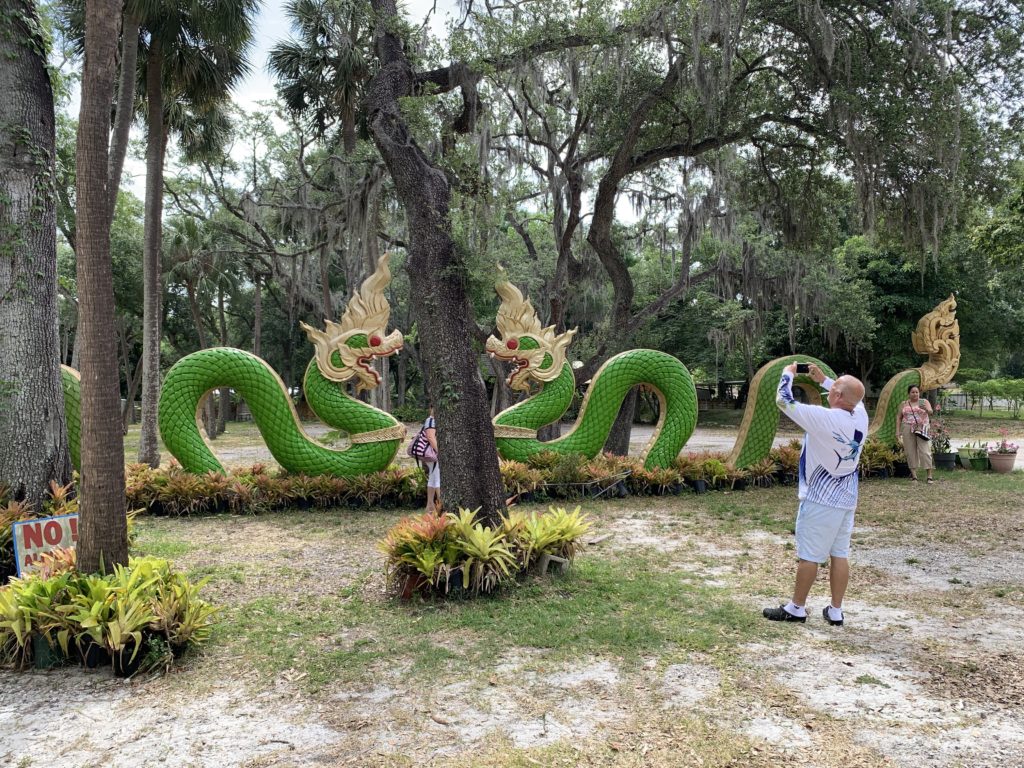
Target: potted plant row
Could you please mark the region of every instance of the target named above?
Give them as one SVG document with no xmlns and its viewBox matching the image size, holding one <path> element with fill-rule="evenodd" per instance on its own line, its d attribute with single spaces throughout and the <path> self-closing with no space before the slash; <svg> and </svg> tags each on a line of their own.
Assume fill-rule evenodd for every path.
<svg viewBox="0 0 1024 768">
<path fill-rule="evenodd" d="M 27 574 L 0 589 L 0 663 L 23 667 L 31 663 L 38 668 L 51 668 L 75 659 L 88 669 L 110 665 L 117 676 L 132 677 L 146 660 L 150 666 L 166 665 L 189 645 L 197 645 L 209 639 L 216 609 L 197 596 L 203 582 L 192 584 L 183 574 L 172 571 L 167 561 L 155 558 L 137 558 L 105 575 L 78 573 L 74 567 L 74 550 L 57 550 L 47 555 Z"/>
<path fill-rule="evenodd" d="M 959 448 L 958 451 L 961 463 L 964 467 L 977 471 L 983 471 L 989 469 L 988 448 L 987 444 L 981 441 L 967 443 Z"/>
</svg>

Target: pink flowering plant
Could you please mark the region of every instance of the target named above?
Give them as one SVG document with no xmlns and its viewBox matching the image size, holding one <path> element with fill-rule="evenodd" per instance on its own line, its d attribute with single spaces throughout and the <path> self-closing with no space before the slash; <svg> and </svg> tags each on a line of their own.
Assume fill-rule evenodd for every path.
<svg viewBox="0 0 1024 768">
<path fill-rule="evenodd" d="M 997 442 L 988 444 L 988 453 L 1003 454 L 1015 454 L 1018 450 L 1018 446 L 1008 440 L 1008 431 L 1005 427 L 1000 430 L 1001 439 Z"/>
<path fill-rule="evenodd" d="M 943 419 L 934 415 L 930 421 L 929 432 L 931 439 L 932 452 L 938 454 L 950 452 L 950 433 Z"/>
</svg>

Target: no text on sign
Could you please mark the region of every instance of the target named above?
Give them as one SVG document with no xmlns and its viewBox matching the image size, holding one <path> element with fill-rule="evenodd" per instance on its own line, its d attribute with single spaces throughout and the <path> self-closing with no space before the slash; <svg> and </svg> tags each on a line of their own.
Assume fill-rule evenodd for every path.
<svg viewBox="0 0 1024 768">
<path fill-rule="evenodd" d="M 45 553 L 58 548 L 73 548 L 78 540 L 78 514 L 69 514 L 55 517 L 36 519 L 14 523 L 11 528 L 18 576 L 22 575 L 26 567 L 35 562 Z"/>
</svg>

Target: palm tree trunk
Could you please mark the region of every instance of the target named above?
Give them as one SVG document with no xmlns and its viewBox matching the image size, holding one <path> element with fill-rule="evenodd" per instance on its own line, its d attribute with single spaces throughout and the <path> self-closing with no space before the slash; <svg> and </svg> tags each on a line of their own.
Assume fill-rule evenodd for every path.
<svg viewBox="0 0 1024 768">
<path fill-rule="evenodd" d="M 25 0 L 0 0 L 0 139 L 0 385 L 0 483 L 10 486 L 11 498 L 28 500 L 36 509 L 45 498 L 50 480 L 66 485 L 71 474 L 59 364 L 56 257 L 56 216 L 53 183 L 55 148 L 55 124 L 53 96 L 44 56 L 34 4 Z"/>
<path fill-rule="evenodd" d="M 81 367 L 81 466 L 79 539 L 77 545 L 78 569 L 85 574 L 128 561 L 123 439 L 119 416 L 119 383 L 115 335 L 111 331 L 115 324 L 112 270 L 110 256 L 110 227 L 108 181 L 108 152 L 110 125 L 110 97 L 113 90 L 117 36 L 121 4 L 116 0 L 86 0 L 85 56 L 76 154 L 77 234 L 77 275 L 80 305 L 79 331 L 82 336 Z"/>
<path fill-rule="evenodd" d="M 138 460 L 155 468 L 160 462 L 157 420 L 160 389 L 161 298 L 160 287 L 160 266 L 162 235 L 163 172 L 165 137 L 163 114 L 162 69 L 163 55 L 159 38 L 154 37 L 150 45 L 146 86 L 148 103 L 143 271 L 144 291 L 143 326 L 143 353 L 142 424 Z"/>
<path fill-rule="evenodd" d="M 111 137 L 110 153 L 108 159 L 109 209 L 112 218 L 115 207 L 128 144 L 130 129 L 134 112 L 134 102 L 136 81 L 140 23 L 138 17 L 125 13 L 122 22 L 120 73 L 113 133 Z"/>
</svg>

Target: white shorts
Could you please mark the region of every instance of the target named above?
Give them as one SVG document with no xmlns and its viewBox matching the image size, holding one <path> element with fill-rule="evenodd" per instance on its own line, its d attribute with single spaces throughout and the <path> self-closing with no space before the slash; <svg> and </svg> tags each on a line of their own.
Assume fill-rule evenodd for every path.
<svg viewBox="0 0 1024 768">
<path fill-rule="evenodd" d="M 437 489 L 441 487 L 439 462 L 431 463 L 425 463 L 424 466 L 427 472 L 428 477 L 427 482 L 427 487 Z"/>
<path fill-rule="evenodd" d="M 849 556 L 850 542 L 854 519 L 854 510 L 846 510 L 827 506 L 805 500 L 800 503 L 796 524 L 797 557 L 801 560 L 819 563 L 825 563 L 829 556 L 844 558 Z"/>
</svg>

